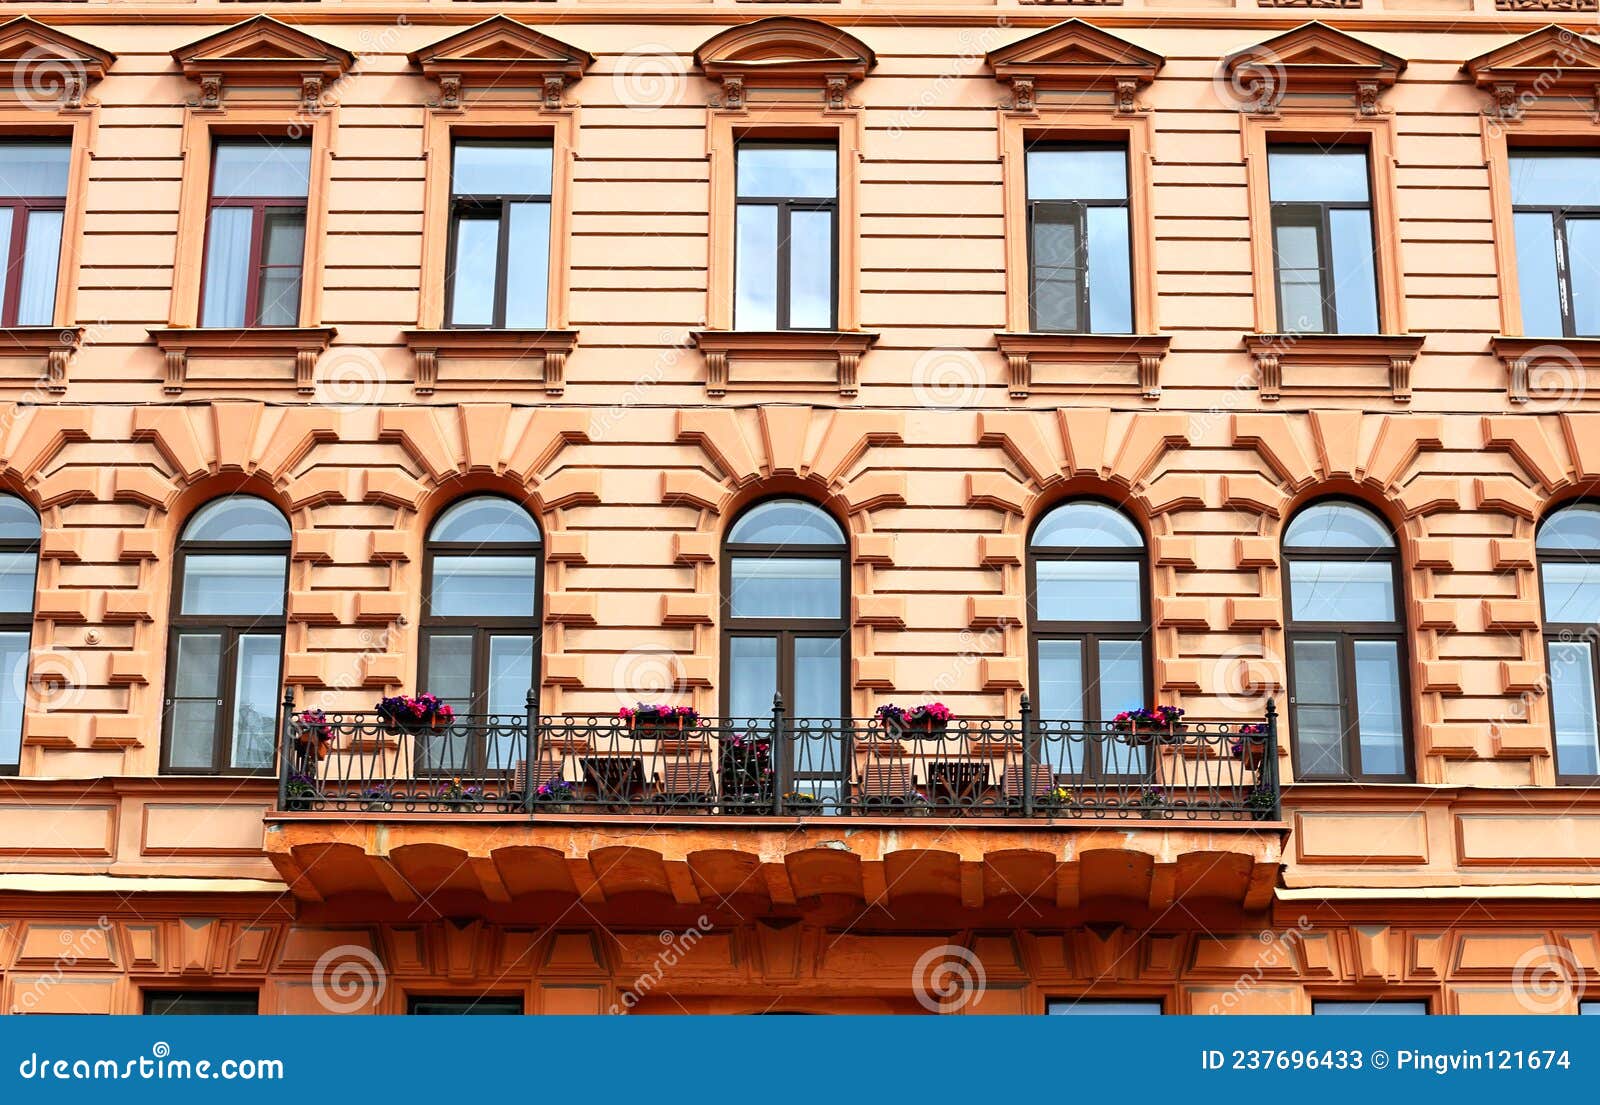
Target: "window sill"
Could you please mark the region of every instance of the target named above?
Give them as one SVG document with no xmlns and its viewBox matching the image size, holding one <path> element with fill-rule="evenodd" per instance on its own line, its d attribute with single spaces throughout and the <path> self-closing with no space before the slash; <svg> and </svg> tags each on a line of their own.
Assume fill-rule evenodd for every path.
<svg viewBox="0 0 1600 1105">
<path fill-rule="evenodd" d="M 1409 403 L 1411 396 L 1411 366 L 1425 339 L 1421 335 L 1323 334 L 1282 334 L 1264 333 L 1245 335 L 1244 344 L 1257 365 L 1260 398 L 1264 401 L 1278 401 L 1286 391 L 1319 396 L 1364 397 L 1387 396 L 1397 403 Z"/>
<path fill-rule="evenodd" d="M 443 328 L 402 331 L 402 337 L 415 359 L 415 394 L 432 395 L 440 382 L 441 367 L 448 369 L 444 383 L 461 386 L 493 387 L 499 390 L 533 387 L 542 388 L 547 395 L 560 395 L 564 388 L 564 363 L 577 344 L 578 330 Z M 537 363 L 538 373 L 534 376 L 509 378 L 505 374 L 508 361 Z"/>
<path fill-rule="evenodd" d="M 764 391 L 811 391 L 836 390 L 843 398 L 857 395 L 860 360 L 877 340 L 878 334 L 852 331 L 738 331 L 706 330 L 693 332 L 691 336 L 703 355 L 707 366 L 706 394 L 718 398 L 731 390 Z"/>
<path fill-rule="evenodd" d="M 1170 335 L 1159 335 L 997 331 L 996 346 L 1008 362 L 1008 387 L 1011 398 L 1026 398 L 1034 391 L 1045 393 L 1097 393 L 1136 394 L 1151 400 L 1160 396 L 1159 369 L 1170 344 Z"/>
<path fill-rule="evenodd" d="M 1587 393 L 1587 375 L 1596 374 L 1600 380 L 1600 337 L 1526 337 L 1497 336 L 1491 339 L 1491 350 L 1507 369 L 1507 396 L 1513 404 L 1523 404 L 1536 397 L 1541 400 L 1573 398 Z"/>
<path fill-rule="evenodd" d="M 252 385 L 257 386 L 291 382 L 300 395 L 314 392 L 314 367 L 337 331 L 331 327 L 265 327 L 233 328 L 198 327 L 194 328 L 152 328 L 149 333 L 166 358 L 164 392 L 177 395 L 191 385 L 216 386 Z M 211 373 L 203 376 L 196 371 L 204 365 Z"/>
<path fill-rule="evenodd" d="M 66 372 L 69 361 L 82 342 L 83 327 L 29 326 L 23 327 L 0 328 L 0 362 L 17 364 L 21 371 L 0 374 L 0 381 L 42 386 L 46 392 L 60 394 L 66 390 Z"/>
</svg>

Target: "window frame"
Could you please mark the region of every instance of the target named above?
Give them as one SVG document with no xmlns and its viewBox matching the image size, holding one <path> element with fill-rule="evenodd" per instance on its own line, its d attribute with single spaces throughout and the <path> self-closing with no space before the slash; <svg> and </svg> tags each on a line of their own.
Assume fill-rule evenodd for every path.
<svg viewBox="0 0 1600 1105">
<path fill-rule="evenodd" d="M 1558 304 L 1562 325 L 1562 333 L 1558 335 L 1535 335 L 1570 338 L 1600 338 L 1600 330 L 1581 334 L 1576 331 L 1572 277 L 1566 225 L 1570 213 L 1579 212 L 1578 217 L 1600 223 L 1600 205 L 1537 205 L 1516 203 L 1509 175 L 1506 186 L 1511 218 L 1507 231 L 1512 235 L 1513 257 L 1516 249 L 1515 228 L 1517 216 L 1523 214 L 1546 214 L 1551 216 L 1554 239 Z M 1560 156 L 1580 155 L 1592 159 L 1600 169 L 1600 152 L 1591 147 L 1572 146 L 1512 145 L 1506 151 L 1506 166 L 1508 174 L 1513 171 L 1516 160 L 1523 157 Z M 1513 267 L 1518 290 L 1518 308 L 1520 316 L 1523 284 L 1520 268 Z M 1600 298 L 1600 280 L 1596 280 L 1595 295 Z"/>
<path fill-rule="evenodd" d="M 1547 685 L 1552 693 L 1547 694 L 1552 763 L 1557 785 L 1600 786 L 1600 772 L 1593 774 L 1568 774 L 1561 771 L 1559 744 L 1556 738 L 1551 653 L 1552 645 L 1566 644 L 1585 639 L 1589 644 L 1592 684 L 1596 692 L 1595 710 L 1600 723 L 1600 640 L 1592 637 L 1594 627 L 1586 622 L 1551 622 L 1545 602 L 1544 567 L 1547 562 L 1600 564 L 1600 556 L 1588 557 L 1579 550 L 1548 550 L 1539 547 L 1538 536 L 1545 526 L 1564 510 L 1587 503 L 1595 505 L 1592 501 L 1579 499 L 1561 503 L 1542 517 L 1536 530 L 1534 543 L 1537 587 L 1542 628 L 1541 639 Z"/>
<path fill-rule="evenodd" d="M 794 640 L 804 638 L 841 641 L 839 720 L 850 717 L 849 705 L 851 690 L 848 677 L 851 651 L 850 560 L 849 531 L 830 511 L 812 500 L 790 494 L 775 494 L 750 502 L 731 517 L 722 535 L 719 585 L 722 677 L 719 692 L 719 709 L 726 717 L 731 709 L 732 671 L 731 639 L 777 637 L 777 693 L 782 696 L 786 711 L 791 711 L 796 701 L 794 686 Z M 785 558 L 835 560 L 839 565 L 840 616 L 833 619 L 810 619 L 735 617 L 731 612 L 732 568 L 735 558 L 778 555 Z M 731 542 L 728 537 L 741 519 L 765 503 L 787 500 L 801 502 L 827 515 L 839 528 L 844 539 L 836 546 Z"/>
<path fill-rule="evenodd" d="M 260 1015 L 261 990 L 160 989 L 150 988 L 141 991 L 141 1011 L 144 1016 L 194 1015 Z M 152 1004 L 162 1000 L 181 1001 L 213 1006 L 231 1001 L 242 1001 L 246 999 L 254 999 L 257 1008 L 248 1014 L 241 1010 L 220 1012 L 213 1008 L 200 1009 L 178 1013 L 169 1011 L 159 1012 L 152 1009 Z"/>
<path fill-rule="evenodd" d="M 285 523 L 291 530 L 290 540 L 282 542 L 184 541 L 182 532 L 203 509 L 227 497 L 256 498 L 278 512 L 278 506 L 262 496 L 239 492 L 214 498 L 198 505 L 180 528 L 174 552 L 162 706 L 162 734 L 159 770 L 161 774 L 231 777 L 269 777 L 275 775 L 280 741 L 274 737 L 272 762 L 258 768 L 235 767 L 231 762 L 240 637 L 275 633 L 279 639 L 278 666 L 280 690 L 284 681 L 289 591 L 289 569 L 292 559 L 292 529 L 286 516 Z M 284 573 L 284 609 L 275 619 L 254 615 L 201 615 L 181 613 L 188 558 L 196 553 L 204 555 L 274 555 L 282 558 Z M 175 690 L 180 639 L 187 634 L 212 632 L 222 636 L 223 646 L 219 654 L 217 718 L 210 768 L 172 765 Z M 275 697 L 274 734 L 282 730 L 281 693 Z"/>
<path fill-rule="evenodd" d="M 1410 691 L 1410 655 L 1402 561 L 1398 537 L 1386 519 L 1362 502 L 1342 497 L 1326 497 L 1305 503 L 1289 516 L 1284 527 L 1285 538 L 1290 524 L 1304 511 L 1323 505 L 1349 505 L 1371 515 L 1383 525 L 1393 544 L 1377 555 L 1373 549 L 1332 546 L 1297 550 L 1280 539 L 1284 619 L 1284 649 L 1289 729 L 1295 777 L 1300 782 L 1408 783 L 1416 780 L 1414 732 Z M 1368 563 L 1376 559 L 1387 559 L 1391 568 L 1395 615 L 1392 622 L 1299 622 L 1294 617 L 1291 562 L 1347 561 Z M 1335 645 L 1339 677 L 1341 741 L 1349 770 L 1343 775 L 1311 775 L 1303 772 L 1306 761 L 1300 755 L 1297 704 L 1296 642 L 1331 639 Z M 1401 775 L 1371 774 L 1361 771 L 1359 696 L 1355 676 L 1354 647 L 1360 641 L 1391 641 L 1397 643 L 1402 754 L 1407 770 Z"/>
<path fill-rule="evenodd" d="M 42 522 L 34 505 L 25 498 L 10 491 L 0 491 L 0 495 L 14 498 L 28 508 L 40 522 L 41 536 L 35 539 L 0 539 L 0 554 L 22 552 L 30 553 L 34 556 L 33 596 L 29 611 L 0 612 L 0 633 L 20 632 L 28 635 L 29 673 L 31 678 L 32 643 L 38 603 L 38 578 L 39 556 L 42 538 Z M 0 760 L 0 777 L 14 777 L 20 775 L 20 763 L 27 732 L 27 695 L 25 684 L 20 705 L 22 723 L 15 762 Z"/>
<path fill-rule="evenodd" d="M 37 196 L 19 197 L 0 196 L 0 208 L 11 209 L 11 241 L 2 244 L 5 252 L 1 260 L 6 275 L 4 295 L 0 302 L 0 329 L 10 329 L 25 325 L 47 327 L 53 325 L 58 313 L 61 269 L 65 263 L 69 195 L 74 187 L 76 151 L 71 135 L 48 134 L 31 136 L 7 134 L 0 142 L 0 151 L 13 144 L 26 145 L 55 144 L 65 147 L 68 157 L 65 189 L 60 197 Z M 34 212 L 60 211 L 62 218 L 62 233 L 57 245 L 57 278 L 51 290 L 51 318 L 45 322 L 19 323 L 17 317 L 27 259 L 27 232 Z"/>
<path fill-rule="evenodd" d="M 1271 241 L 1273 294 L 1279 329 L 1291 333 L 1284 311 L 1282 282 L 1278 260 L 1277 235 L 1281 226 L 1311 226 L 1316 230 L 1317 239 L 1321 324 L 1318 330 L 1297 332 L 1325 336 L 1345 336 L 1348 332 L 1338 329 L 1337 283 L 1333 269 L 1331 212 L 1335 210 L 1365 211 L 1371 228 L 1373 244 L 1371 262 L 1379 333 L 1387 333 L 1381 291 L 1382 274 L 1378 246 L 1379 239 L 1374 199 L 1376 188 L 1371 149 L 1366 144 L 1281 141 L 1268 141 L 1267 183 Z M 1270 154 L 1287 149 L 1313 150 L 1323 154 L 1333 150 L 1360 150 L 1365 163 L 1369 197 L 1365 203 L 1354 201 L 1277 201 L 1270 198 L 1271 181 Z"/>
<path fill-rule="evenodd" d="M 538 516 L 528 505 L 508 495 L 481 492 L 463 495 L 444 504 L 435 514 L 424 535 L 422 609 L 418 624 L 417 687 L 426 691 L 434 636 L 470 636 L 472 640 L 472 664 L 470 702 L 454 704 L 458 716 L 469 714 L 488 715 L 488 678 L 490 649 L 494 637 L 528 636 L 532 638 L 530 690 L 540 687 L 543 667 L 543 618 L 547 605 L 544 589 L 546 547 Z M 474 554 L 533 557 L 535 609 L 532 619 L 517 617 L 443 616 L 432 613 L 435 564 L 437 556 L 457 556 Z M 540 534 L 540 542 L 475 543 L 434 541 L 431 534 L 444 514 L 467 501 L 493 498 L 505 501 L 526 514 Z M 487 741 L 490 734 L 479 729 L 472 732 L 461 774 L 483 779 L 492 774 L 487 763 Z M 500 773 L 509 772 L 513 765 L 507 764 Z M 427 766 L 429 772 L 440 770 Z"/>
<path fill-rule="evenodd" d="M 506 306 L 509 260 L 510 211 L 515 203 L 545 203 L 548 212 L 551 237 L 556 232 L 555 185 L 557 146 L 553 135 L 542 137 L 474 137 L 464 130 L 450 135 L 448 149 L 450 165 L 445 182 L 447 197 L 442 328 L 456 330 L 506 330 Z M 456 151 L 463 144 L 470 146 L 517 148 L 548 147 L 551 153 L 552 176 L 546 192 L 521 194 L 459 193 L 454 190 L 454 168 Z M 499 213 L 494 298 L 490 324 L 458 323 L 453 320 L 456 295 L 455 261 L 458 245 L 459 226 L 465 211 L 488 212 L 497 208 Z M 551 285 L 547 283 L 544 326 L 531 329 L 548 330 L 551 326 Z M 547 249 L 545 264 L 547 282 L 555 278 L 550 266 L 553 245 Z"/>
<path fill-rule="evenodd" d="M 1042 716 L 1040 643 L 1051 641 L 1078 641 L 1082 651 L 1085 709 L 1082 724 L 1092 731 L 1098 724 L 1109 734 L 1110 717 L 1100 701 L 1099 646 L 1102 641 L 1135 641 L 1140 643 L 1144 704 L 1153 701 L 1154 662 L 1149 535 L 1117 502 L 1097 496 L 1074 496 L 1057 501 L 1038 514 L 1029 530 L 1024 548 L 1029 666 L 1034 708 L 1041 721 L 1052 720 Z M 1101 560 L 1132 561 L 1138 565 L 1139 616 L 1137 620 L 1081 622 L 1045 621 L 1038 614 L 1038 564 L 1040 560 Z M 1078 503 L 1095 503 L 1117 512 L 1140 534 L 1141 544 L 1137 549 L 1100 546 L 1053 546 L 1040 550 L 1035 545 L 1035 534 L 1054 511 Z M 1108 773 L 1102 770 L 1104 749 L 1099 741 L 1085 741 L 1083 771 L 1070 779 L 1120 780 L 1142 778 L 1149 773 Z M 1154 757 L 1146 757 L 1150 770 L 1154 771 Z"/>
<path fill-rule="evenodd" d="M 1133 170 L 1130 142 L 1048 139 L 1024 144 L 1022 171 L 1026 224 L 1027 275 L 1026 279 L 1028 323 L 1030 332 L 1060 334 L 1094 334 L 1119 332 L 1096 330 L 1091 312 L 1087 225 L 1087 212 L 1090 206 L 1123 210 L 1128 221 L 1129 304 L 1128 313 L 1130 320 L 1135 318 L 1134 302 L 1138 297 L 1137 281 L 1134 274 Z M 1041 328 L 1038 319 L 1038 272 L 1036 252 L 1036 218 L 1040 207 L 1069 208 L 1075 217 L 1077 271 L 1080 275 L 1077 292 L 1079 326 L 1073 329 Z M 1039 150 L 1069 152 L 1116 150 L 1124 155 L 1125 182 L 1124 197 L 1120 200 L 1037 200 L 1032 197 L 1032 178 L 1028 171 L 1026 155 Z"/>
<path fill-rule="evenodd" d="M 741 329 L 737 311 L 739 254 L 737 222 L 741 209 L 747 207 L 775 207 L 777 212 L 776 239 L 776 314 L 773 328 L 778 331 L 827 332 L 839 329 L 840 305 L 840 197 L 843 190 L 841 150 L 838 141 L 797 139 L 767 138 L 756 135 L 741 135 L 734 142 L 734 224 L 730 231 L 733 240 L 732 285 L 734 301 L 731 307 L 734 330 Z M 747 144 L 769 149 L 806 150 L 830 149 L 835 155 L 835 195 L 830 201 L 811 197 L 779 196 L 746 197 L 738 193 L 739 154 Z M 790 325 L 791 307 L 791 218 L 794 211 L 827 212 L 830 216 L 829 246 L 831 272 L 830 285 L 831 291 L 829 320 L 827 327 L 797 327 Z"/>
<path fill-rule="evenodd" d="M 1153 1012 L 1145 1011 L 1140 1013 L 1124 1010 L 1122 1015 L 1146 1015 L 1167 1016 L 1166 999 L 1160 996 L 1132 995 L 1121 997 L 1082 997 L 1070 996 L 1049 996 L 1045 998 L 1044 1015 L 1117 1015 L 1096 1011 L 1096 1006 L 1153 1006 Z"/>
<path fill-rule="evenodd" d="M 291 329 L 299 326 L 300 306 L 305 300 L 304 282 L 308 279 L 308 257 L 310 253 L 311 188 L 314 182 L 315 145 L 309 138 L 291 139 L 286 136 L 213 134 L 211 138 L 204 225 L 199 272 L 198 324 L 203 326 L 206 315 L 206 292 L 210 268 L 214 215 L 218 209 L 249 209 L 251 213 L 250 245 L 247 263 L 247 282 L 243 321 L 239 329 Z M 278 145 L 283 144 L 305 145 L 308 153 L 307 192 L 301 197 L 259 196 L 218 198 L 216 194 L 217 154 L 224 145 Z M 295 302 L 295 322 L 264 325 L 260 321 L 262 285 L 269 269 L 286 269 L 287 265 L 267 265 L 264 261 L 267 226 L 273 216 L 296 212 L 301 216 L 302 243 L 299 267 L 300 279 Z M 217 329 L 232 329 L 236 327 L 222 326 Z"/>
<path fill-rule="evenodd" d="M 486 994 L 474 996 L 465 996 L 457 994 L 441 994 L 411 993 L 406 996 L 406 1016 L 430 1015 L 471 1015 L 474 1011 L 473 1006 L 486 1003 L 504 1003 L 508 1005 L 514 1003 L 518 1006 L 516 1013 L 504 1012 L 479 1015 L 495 1015 L 520 1016 L 527 1015 L 527 1002 L 524 994 Z M 432 1014 L 419 1012 L 419 1007 L 425 1005 L 451 1005 L 464 1007 L 453 1011 L 436 1010 Z"/>
</svg>

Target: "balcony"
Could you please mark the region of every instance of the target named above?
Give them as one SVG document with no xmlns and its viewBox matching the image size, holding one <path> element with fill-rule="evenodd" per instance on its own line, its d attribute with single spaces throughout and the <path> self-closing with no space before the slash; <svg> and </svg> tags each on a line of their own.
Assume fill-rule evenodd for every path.
<svg viewBox="0 0 1600 1105">
<path fill-rule="evenodd" d="M 592 912 L 621 895 L 660 893 L 687 907 L 756 893 L 770 909 L 837 895 L 867 903 L 902 896 L 941 896 L 971 908 L 995 898 L 1037 899 L 1055 910 L 1108 901 L 1156 911 L 1180 899 L 1249 909 L 1265 905 L 1282 864 L 1283 825 L 1279 820 L 1276 715 L 1136 730 L 1035 718 L 1025 704 L 1018 717 L 954 722 L 943 728 L 913 728 L 873 719 L 792 718 L 779 706 L 766 716 L 632 724 L 615 717 L 539 716 L 531 700 L 525 715 L 459 715 L 443 725 L 396 726 L 370 713 L 329 714 L 309 724 L 287 708 L 278 811 L 268 818 L 267 852 L 295 894 L 310 902 L 345 895 L 385 895 L 398 902 L 510 902 L 545 895 L 578 896 Z"/>
</svg>

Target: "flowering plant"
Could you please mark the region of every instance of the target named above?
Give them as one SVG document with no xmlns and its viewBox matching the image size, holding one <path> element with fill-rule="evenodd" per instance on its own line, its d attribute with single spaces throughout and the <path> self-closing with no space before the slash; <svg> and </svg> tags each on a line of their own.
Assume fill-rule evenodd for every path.
<svg viewBox="0 0 1600 1105">
<path fill-rule="evenodd" d="M 783 800 L 786 806 L 815 809 L 820 807 L 821 801 L 814 793 L 801 791 L 790 791 L 783 794 Z"/>
<path fill-rule="evenodd" d="M 377 811 L 386 810 L 397 797 L 395 792 L 389 784 L 380 783 L 366 788 L 361 792 L 360 798 L 368 806 L 369 810 Z"/>
<path fill-rule="evenodd" d="M 1138 798 L 1138 805 L 1147 808 L 1159 808 L 1167 804 L 1167 795 L 1164 789 L 1158 786 L 1146 786 Z"/>
<path fill-rule="evenodd" d="M 633 708 L 623 707 L 618 712 L 619 717 L 632 725 L 666 725 L 675 723 L 681 727 L 692 727 L 699 723 L 699 715 L 693 707 L 656 704 L 637 703 Z"/>
<path fill-rule="evenodd" d="M 573 797 L 575 789 L 573 783 L 557 777 L 539 786 L 535 793 L 538 801 L 552 803 L 562 803 L 570 801 Z"/>
<path fill-rule="evenodd" d="M 1263 738 L 1267 732 L 1266 724 L 1254 723 L 1248 723 L 1240 726 L 1237 731 L 1238 735 L 1230 744 L 1231 755 L 1235 758 L 1244 758 L 1246 750 L 1246 738 Z M 1258 739 L 1252 739 L 1249 743 L 1252 747 L 1265 743 Z"/>
<path fill-rule="evenodd" d="M 928 728 L 941 727 L 948 724 L 953 718 L 953 713 L 950 708 L 941 702 L 933 702 L 919 705 L 909 709 L 892 704 L 883 705 L 877 708 L 875 716 L 888 727 L 897 727 L 901 728 L 919 726 Z"/>
<path fill-rule="evenodd" d="M 440 787 L 436 796 L 440 800 L 448 802 L 459 802 L 468 803 L 481 801 L 483 794 L 483 787 L 474 785 L 463 785 L 459 778 L 455 778 L 451 782 Z"/>
<path fill-rule="evenodd" d="M 300 727 L 298 740 L 302 743 L 308 743 L 313 739 L 322 744 L 331 743 L 334 738 L 333 728 L 322 709 L 306 709 L 298 715 L 297 720 Z"/>
<path fill-rule="evenodd" d="M 1146 731 L 1172 729 L 1180 724 L 1185 711 L 1180 708 L 1164 705 L 1120 712 L 1112 721 L 1112 728 L 1119 731 Z"/>
<path fill-rule="evenodd" d="M 307 798 L 314 797 L 317 792 L 317 780 L 315 775 L 303 772 L 290 773 L 287 782 L 286 793 L 289 798 Z"/>
<path fill-rule="evenodd" d="M 455 715 L 454 708 L 434 694 L 424 693 L 414 697 L 402 695 L 381 698 L 375 708 L 378 717 L 392 724 L 450 723 Z"/>
</svg>

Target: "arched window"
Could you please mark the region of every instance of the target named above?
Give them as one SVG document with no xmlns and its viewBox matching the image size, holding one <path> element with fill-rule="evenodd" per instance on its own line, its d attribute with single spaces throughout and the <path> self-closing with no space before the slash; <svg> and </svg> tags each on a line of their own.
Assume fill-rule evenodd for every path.
<svg viewBox="0 0 1600 1105">
<path fill-rule="evenodd" d="M 1399 558 L 1393 534 L 1376 514 L 1351 502 L 1325 501 L 1303 508 L 1289 524 L 1283 543 L 1286 577 L 1288 673 L 1295 774 L 1299 780 L 1396 780 L 1410 777 L 1409 719 L 1406 704 L 1406 659 Z"/>
<path fill-rule="evenodd" d="M 184 528 L 177 545 L 168 667 L 162 769 L 171 772 L 210 774 L 271 772 L 275 756 L 290 530 L 284 516 L 266 501 L 245 494 L 211 501 L 195 513 Z"/>
<path fill-rule="evenodd" d="M 34 608 L 36 568 L 41 531 L 40 520 L 28 504 L 13 495 L 0 495 L 0 775 L 16 775 L 19 764 Z"/>
<path fill-rule="evenodd" d="M 1028 573 L 1030 643 L 1038 719 L 1067 729 L 1109 722 L 1117 713 L 1146 705 L 1150 680 L 1145 542 L 1140 531 L 1128 517 L 1109 504 L 1094 500 L 1076 500 L 1057 505 L 1040 519 L 1029 542 Z M 1100 777 L 1144 774 L 1149 767 L 1145 749 L 1128 741 L 1051 739 L 1047 726 L 1043 757 L 1057 773 Z"/>
<path fill-rule="evenodd" d="M 723 710 L 729 717 L 757 719 L 770 715 L 775 694 L 781 694 L 789 717 L 811 719 L 838 719 L 847 715 L 845 670 L 848 659 L 847 543 L 842 529 L 828 513 L 803 499 L 775 498 L 753 505 L 736 520 L 726 535 L 723 564 Z M 837 726 L 825 727 L 814 722 L 805 728 L 809 738 L 791 744 L 793 789 L 813 793 L 825 801 L 837 799 L 843 778 L 842 747 Z"/>
<path fill-rule="evenodd" d="M 1600 780 L 1600 734 L 1597 730 L 1597 628 L 1600 624 L 1600 504 L 1579 503 L 1554 512 L 1541 526 L 1536 541 L 1541 584 L 1552 725 L 1554 731 L 1556 770 L 1560 782 L 1593 784 Z"/>
<path fill-rule="evenodd" d="M 428 535 L 425 562 L 425 595 L 422 624 L 421 677 L 419 689 L 436 694 L 459 712 L 523 716 L 527 692 L 536 685 L 541 623 L 541 535 L 535 520 L 523 506 L 499 496 L 481 495 L 457 501 L 438 516 Z M 428 769 L 472 771 L 501 770 L 508 766 L 494 747 L 470 746 L 459 733 L 426 742 L 420 754 Z"/>
</svg>

